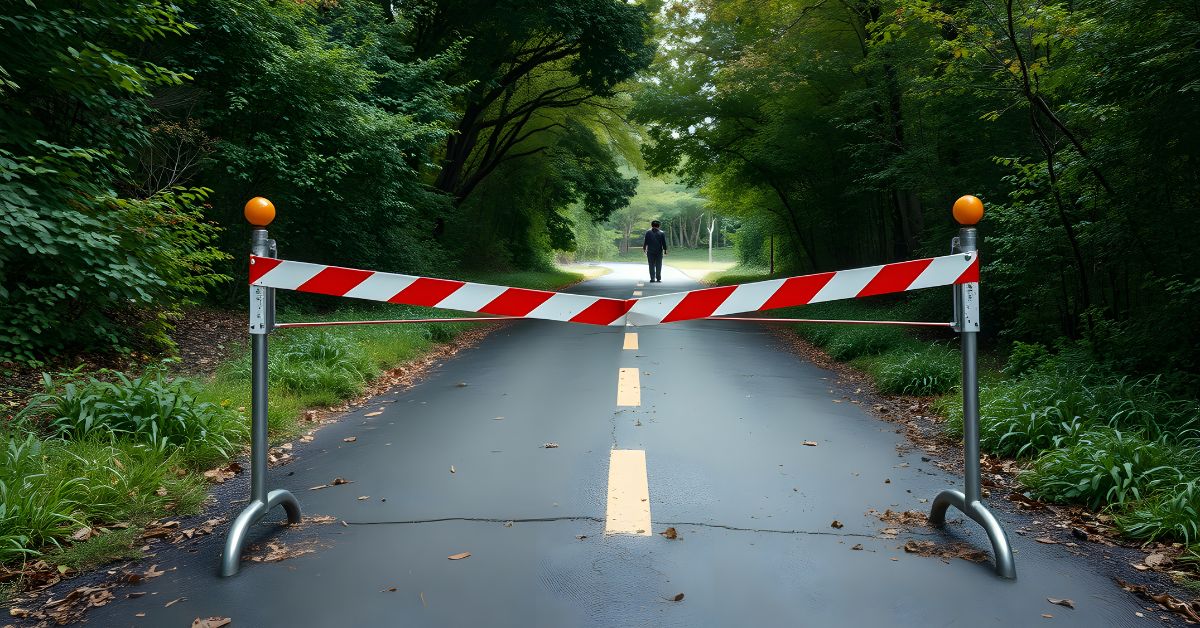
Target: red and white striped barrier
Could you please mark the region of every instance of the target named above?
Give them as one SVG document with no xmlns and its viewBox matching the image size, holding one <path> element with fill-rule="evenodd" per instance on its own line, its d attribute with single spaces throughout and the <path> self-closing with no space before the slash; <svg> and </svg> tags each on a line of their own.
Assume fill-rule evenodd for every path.
<svg viewBox="0 0 1200 628">
<path fill-rule="evenodd" d="M 864 297 L 931 287 L 978 282 L 978 253 L 970 252 L 862 268 L 631 299 L 617 299 L 369 271 L 251 256 L 249 280 L 251 285 L 319 294 L 506 316 L 600 325 L 643 326 L 766 310 L 834 300 Z"/>
</svg>

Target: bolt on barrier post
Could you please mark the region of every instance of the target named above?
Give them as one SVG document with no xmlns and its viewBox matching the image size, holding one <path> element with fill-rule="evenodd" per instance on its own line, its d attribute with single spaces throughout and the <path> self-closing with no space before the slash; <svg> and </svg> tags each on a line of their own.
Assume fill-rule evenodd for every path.
<svg viewBox="0 0 1200 628">
<path fill-rule="evenodd" d="M 220 575 L 225 577 L 234 575 L 239 571 L 241 556 L 250 527 L 262 519 L 276 505 L 283 506 L 290 524 L 301 522 L 301 512 L 297 499 L 287 490 L 266 491 L 268 438 L 267 421 L 268 395 L 268 333 L 275 327 L 275 288 L 250 286 L 250 331 L 252 343 L 251 463 L 251 491 L 249 503 L 236 518 L 229 531 L 220 567 Z M 252 226 L 251 248 L 253 255 L 263 257 L 277 257 L 275 242 L 268 239 L 266 227 L 274 218 L 275 210 L 270 201 L 261 197 L 255 197 L 246 204 L 244 214 Z"/>
<path fill-rule="evenodd" d="M 961 336 L 963 409 L 964 467 L 965 482 L 964 491 L 946 490 L 938 494 L 933 502 L 929 519 L 934 526 L 944 526 L 947 509 L 952 505 L 983 527 L 992 545 L 996 574 L 1011 579 L 1016 577 L 1015 563 L 1010 544 L 1004 529 L 982 501 L 980 457 L 980 430 L 977 343 L 977 336 L 980 328 L 979 285 L 978 280 L 954 286 L 955 296 L 954 328 Z M 967 254 L 978 250 L 978 239 L 976 225 L 983 216 L 983 204 L 975 196 L 965 196 L 955 201 L 952 214 L 962 226 L 954 244 L 955 252 Z"/>
</svg>

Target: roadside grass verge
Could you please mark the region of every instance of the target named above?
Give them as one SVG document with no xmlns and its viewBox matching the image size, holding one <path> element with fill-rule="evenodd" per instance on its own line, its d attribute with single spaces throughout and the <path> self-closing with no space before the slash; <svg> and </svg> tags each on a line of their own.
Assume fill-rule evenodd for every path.
<svg viewBox="0 0 1200 628">
<path fill-rule="evenodd" d="M 79 571 L 119 558 L 136 557 L 141 527 L 164 516 L 196 514 L 207 497 L 207 481 L 200 472 L 242 454 L 249 435 L 250 368 L 248 351 L 243 349 L 205 381 L 170 375 L 164 365 L 153 366 L 140 373 L 68 373 L 46 376 L 44 393 L 35 397 L 0 434 L 0 565 L 40 558 Z M 421 323 L 279 330 L 271 334 L 269 427 L 273 441 L 298 435 L 300 418 L 306 408 L 335 405 L 363 393 L 368 385 L 386 369 L 414 359 L 477 325 L 466 323 Z M 354 320 L 450 317 L 456 314 L 427 308 L 356 304 L 319 314 L 281 299 L 279 321 Z M 481 274 L 464 279 L 495 284 L 553 290 L 583 279 L 579 273 L 558 271 Z"/>
<path fill-rule="evenodd" d="M 1052 350 L 1043 346 L 1017 342 L 1004 351 L 1005 362 L 996 353 L 980 357 L 981 449 L 992 454 L 1021 460 L 1026 469 L 1018 478 L 1032 496 L 1052 502 L 1080 504 L 1112 514 L 1120 530 L 1130 539 L 1178 542 L 1193 546 L 1187 554 L 1200 563 L 1200 400 L 1174 397 L 1160 378 L 1125 376 L 1098 362 L 1085 343 L 1067 343 Z M 882 393 L 936 396 L 935 404 L 949 436 L 962 437 L 961 373 L 960 356 L 953 334 L 888 327 L 860 327 L 844 325 L 794 324 L 791 329 L 832 356 L 868 373 Z M 876 320 L 889 319 L 936 320 L 950 311 L 947 295 L 927 292 L 902 298 L 895 297 L 825 303 L 771 311 L 766 316 L 794 318 Z M 708 277 L 717 286 L 769 279 L 765 270 L 739 267 Z"/>
</svg>

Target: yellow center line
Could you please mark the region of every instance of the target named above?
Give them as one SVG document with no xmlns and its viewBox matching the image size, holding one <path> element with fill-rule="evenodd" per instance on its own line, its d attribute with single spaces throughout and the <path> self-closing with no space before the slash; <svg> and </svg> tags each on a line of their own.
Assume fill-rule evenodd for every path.
<svg viewBox="0 0 1200 628">
<path fill-rule="evenodd" d="M 619 450 L 613 449 L 610 454 L 605 534 L 629 534 L 647 536 L 651 535 L 651 522 L 645 450 Z"/>
<path fill-rule="evenodd" d="M 638 350 L 639 347 L 638 336 L 637 332 L 625 332 L 624 337 L 623 350 Z"/>
<path fill-rule="evenodd" d="M 644 293 L 640 290 L 637 290 L 633 291 L 632 296 L 636 296 L 635 297 L 644 295 L 642 294 Z"/>
<path fill-rule="evenodd" d="M 640 373 L 638 368 L 620 368 L 618 379 L 617 406 L 640 406 Z"/>
</svg>

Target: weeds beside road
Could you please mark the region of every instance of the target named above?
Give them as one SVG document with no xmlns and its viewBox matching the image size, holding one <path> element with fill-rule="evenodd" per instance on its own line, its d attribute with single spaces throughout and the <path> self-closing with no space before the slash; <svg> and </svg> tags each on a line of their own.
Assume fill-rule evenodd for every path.
<svg viewBox="0 0 1200 628">
<path fill-rule="evenodd" d="M 1051 502 L 1079 504 L 1111 516 L 1118 530 L 1131 541 L 1178 543 L 1178 560 L 1200 563 L 1200 403 L 1160 377 L 1123 374 L 1094 357 L 1087 342 L 1075 342 L 1054 348 L 1020 343 L 981 357 L 981 445 L 984 452 L 1016 460 L 1022 470 L 1016 478 L 1031 497 Z M 870 374 L 881 393 L 938 397 L 934 404 L 945 418 L 944 429 L 950 436 L 962 438 L 962 422 L 960 358 L 955 336 L 942 332 L 917 332 L 897 327 L 797 324 L 788 327 L 835 358 Z M 947 320 L 950 309 L 948 294 L 826 303 L 773 311 L 771 317 L 880 320 L 886 319 Z M 765 272 L 737 269 L 711 278 L 720 286 L 765 279 Z"/>
<path fill-rule="evenodd" d="M 243 343 L 238 350 L 210 376 L 198 379 L 170 372 L 167 364 L 154 364 L 139 372 L 95 371 L 44 375 L 44 392 L 33 397 L 3 428 L 4 452 L 0 456 L 0 565 L 11 565 L 41 560 L 64 575 L 115 559 L 139 556 L 141 528 L 160 518 L 198 513 L 207 497 L 208 477 L 223 481 L 219 469 L 244 452 L 249 432 L 250 379 L 249 356 Z M 416 359 L 478 324 L 407 324 L 279 330 L 271 335 L 269 427 L 273 441 L 300 434 L 305 410 L 336 405 L 360 395 L 385 370 Z M 280 320 L 356 320 L 430 317 L 431 309 L 381 305 L 350 307 L 323 314 L 289 314 L 286 296 L 281 301 Z M 486 274 L 471 280 L 531 288 L 554 289 L 580 281 L 582 274 L 563 271 Z M 10 595 L 22 587 L 20 566 L 4 567 Z"/>
</svg>

